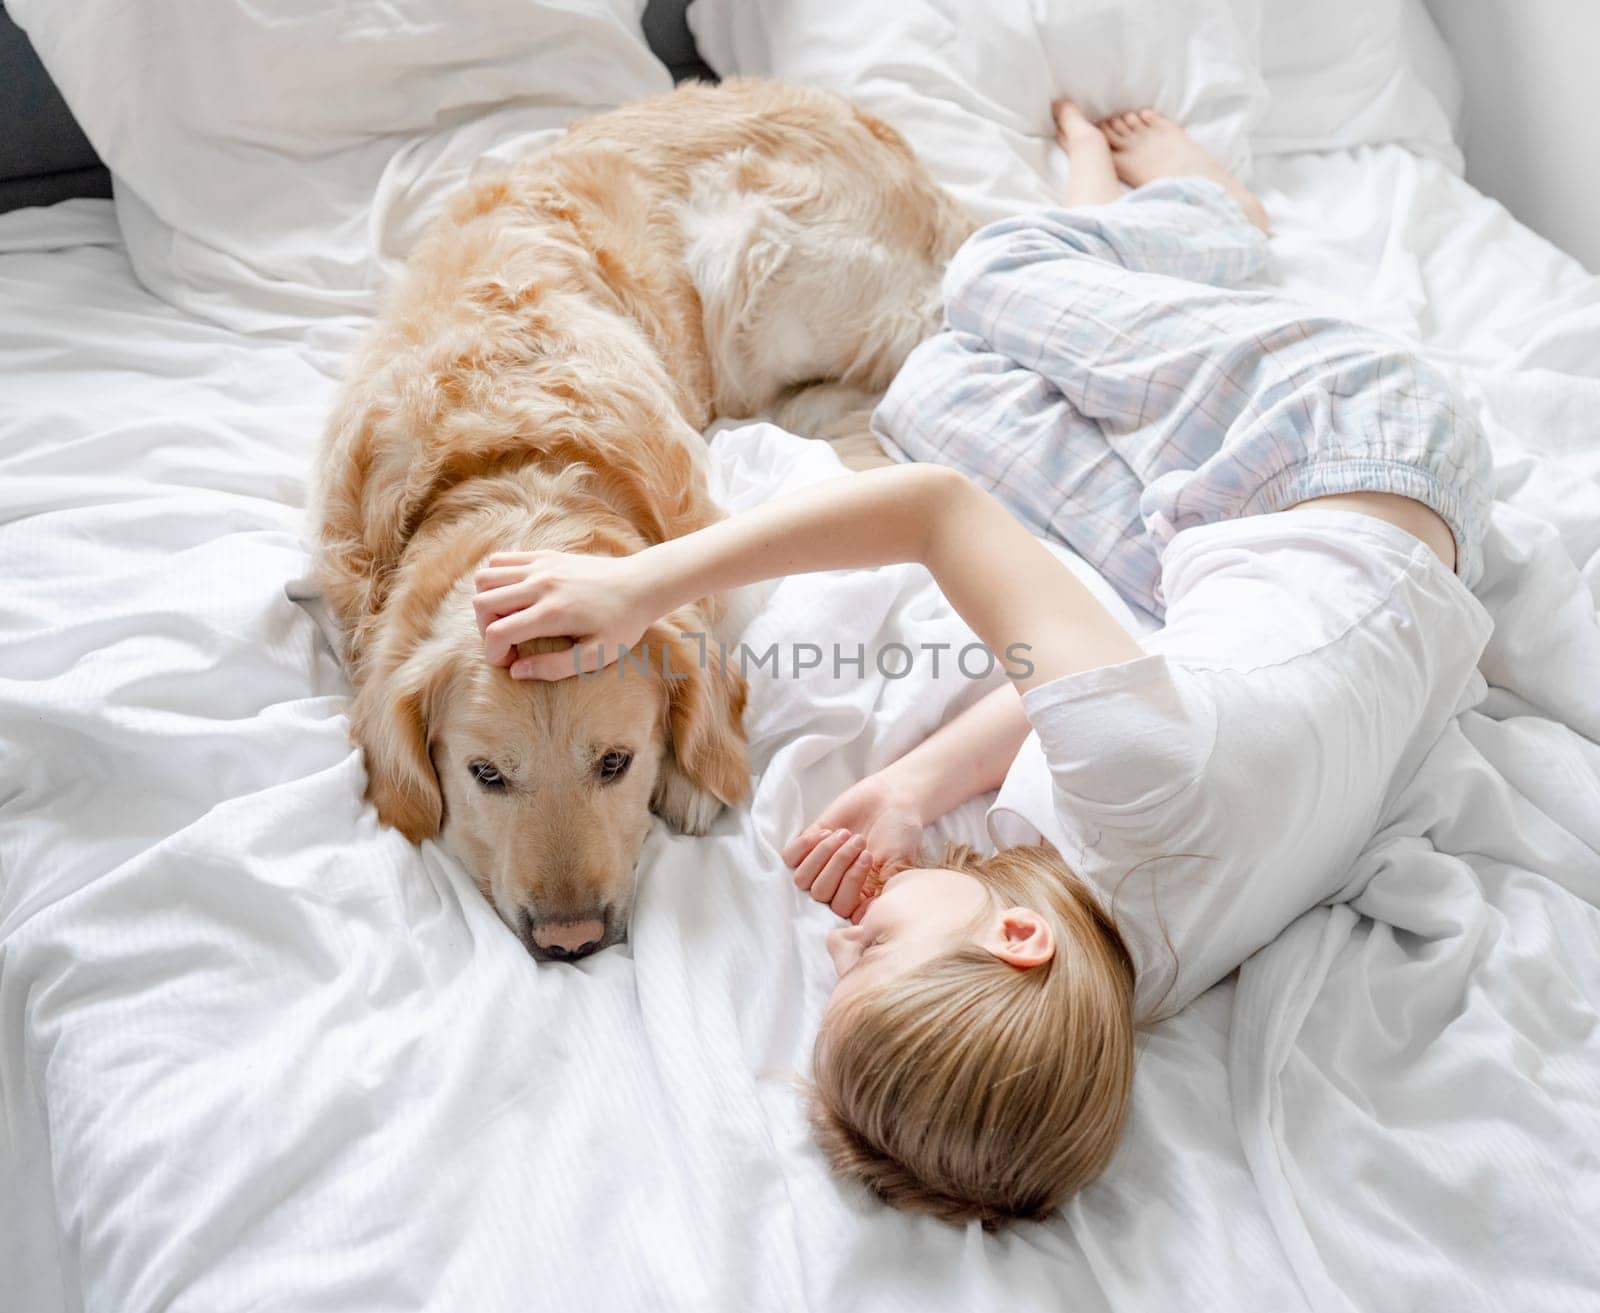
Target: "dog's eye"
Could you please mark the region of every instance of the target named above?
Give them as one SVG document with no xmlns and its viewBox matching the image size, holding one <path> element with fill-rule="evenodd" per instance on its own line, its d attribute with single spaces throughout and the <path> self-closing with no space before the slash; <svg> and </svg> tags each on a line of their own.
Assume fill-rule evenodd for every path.
<svg viewBox="0 0 1600 1313">
<path fill-rule="evenodd" d="M 487 762 L 478 761 L 472 763 L 469 767 L 470 772 L 478 784 L 487 790 L 502 790 L 507 784 L 497 767 Z"/>
<path fill-rule="evenodd" d="M 601 784 L 610 784 L 621 778 L 629 768 L 633 759 L 633 753 L 621 750 L 612 750 L 604 754 L 600 760 L 598 768 Z"/>
</svg>

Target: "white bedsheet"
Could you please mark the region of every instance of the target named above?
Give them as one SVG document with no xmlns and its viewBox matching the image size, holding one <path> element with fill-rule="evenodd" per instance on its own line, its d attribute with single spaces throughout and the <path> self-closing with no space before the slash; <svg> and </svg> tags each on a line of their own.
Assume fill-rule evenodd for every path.
<svg viewBox="0 0 1600 1313">
<path fill-rule="evenodd" d="M 334 360 L 184 319 L 135 285 L 104 202 L 0 218 L 0 1272 L 0 1309 L 13 1310 L 726 1309 L 1592 1309 L 1600 1292 L 1600 629 L 1600 284 L 1436 164 L 1383 148 L 1261 161 L 1258 176 L 1279 222 L 1274 281 L 1415 338 L 1458 371 L 1496 437 L 1502 495 L 1482 594 L 1500 626 L 1484 663 L 1491 697 L 1452 728 L 1406 797 L 1432 842 L 1376 840 L 1366 890 L 1352 909 L 1318 909 L 1199 1003 L 1144 1039 L 1128 1138 L 1111 1172 L 1051 1222 L 992 1237 L 892 1213 L 833 1183 L 810 1145 L 795 1092 L 831 973 L 820 940 L 831 915 L 793 891 L 775 851 L 844 784 L 908 747 L 981 688 L 951 676 L 755 678 L 748 724 L 759 781 L 753 801 L 696 841 L 656 828 L 645 849 L 631 943 L 576 966 L 533 964 L 449 860 L 376 825 L 345 730 L 343 677 L 282 585 L 304 571 L 301 510 Z M 770 592 L 745 641 L 961 643 L 965 633 L 918 570 L 791 579 Z M 763 427 L 719 434 L 713 461 L 730 505 L 837 472 L 829 451 Z M 976 833 L 976 804 L 949 827 Z"/>
</svg>

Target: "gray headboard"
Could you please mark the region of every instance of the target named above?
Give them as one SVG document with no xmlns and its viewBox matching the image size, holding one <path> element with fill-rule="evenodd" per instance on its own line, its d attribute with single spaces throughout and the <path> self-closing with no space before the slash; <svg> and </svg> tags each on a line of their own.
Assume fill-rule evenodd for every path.
<svg viewBox="0 0 1600 1313">
<path fill-rule="evenodd" d="M 110 197 L 111 180 L 36 56 L 25 34 L 13 23 L 0 2 L 0 211 L 49 204 L 76 196 Z M 649 0 L 642 23 L 651 47 L 679 81 L 690 77 L 713 78 L 711 71 L 700 59 L 684 16 L 689 0 Z"/>
<path fill-rule="evenodd" d="M 648 0 L 643 17 L 643 27 L 649 45 L 657 56 L 671 71 L 676 82 L 691 78 L 715 79 L 713 72 L 701 59 L 685 17 L 690 0 Z"/>
<path fill-rule="evenodd" d="M 110 178 L 35 55 L 29 42 L 0 4 L 0 211 L 36 205 L 47 205 L 72 196 L 110 196 Z"/>
</svg>

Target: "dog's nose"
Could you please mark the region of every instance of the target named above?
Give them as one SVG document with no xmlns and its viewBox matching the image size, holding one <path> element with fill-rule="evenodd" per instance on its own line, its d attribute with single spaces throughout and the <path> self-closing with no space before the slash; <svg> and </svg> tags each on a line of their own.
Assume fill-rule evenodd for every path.
<svg viewBox="0 0 1600 1313">
<path fill-rule="evenodd" d="M 531 938 L 534 946 L 539 952 L 556 959 L 573 960 L 587 956 L 598 948 L 605 934 L 605 923 L 600 918 L 575 921 L 550 921 L 539 923 L 532 928 Z"/>
</svg>

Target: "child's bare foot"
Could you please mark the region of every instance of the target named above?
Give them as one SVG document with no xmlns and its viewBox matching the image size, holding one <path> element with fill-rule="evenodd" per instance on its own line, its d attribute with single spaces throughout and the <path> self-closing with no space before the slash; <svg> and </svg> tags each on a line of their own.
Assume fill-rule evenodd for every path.
<svg viewBox="0 0 1600 1313">
<path fill-rule="evenodd" d="M 1161 178 L 1191 176 L 1207 177 L 1223 185 L 1240 205 L 1250 222 L 1264 232 L 1270 232 L 1269 219 L 1261 201 L 1204 149 L 1183 128 L 1154 109 L 1146 108 L 1110 116 L 1098 125 L 1108 143 L 1117 176 L 1134 188 Z"/>
<path fill-rule="evenodd" d="M 1115 200 L 1122 192 L 1105 134 L 1085 117 L 1072 101 L 1064 98 L 1054 101 L 1051 108 L 1058 141 L 1069 156 L 1070 172 L 1065 201 L 1068 207 L 1106 203 Z"/>
</svg>

